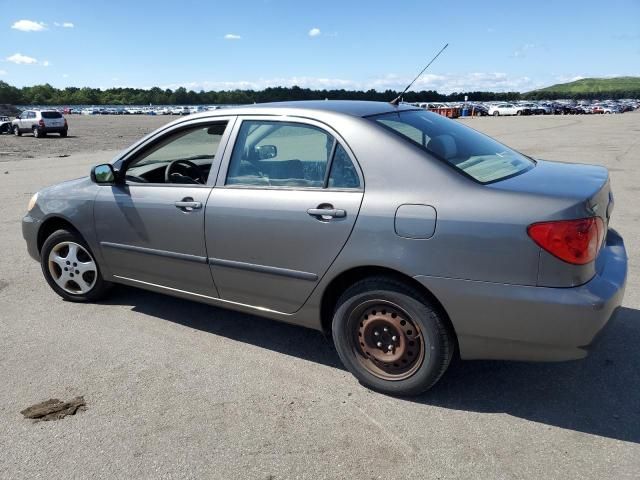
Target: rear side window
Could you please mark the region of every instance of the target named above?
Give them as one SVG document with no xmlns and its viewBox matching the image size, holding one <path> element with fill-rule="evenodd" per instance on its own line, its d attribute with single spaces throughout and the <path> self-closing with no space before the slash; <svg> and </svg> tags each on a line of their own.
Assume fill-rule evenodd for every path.
<svg viewBox="0 0 640 480">
<path fill-rule="evenodd" d="M 527 157 L 480 133 L 457 122 L 431 112 L 423 111 L 403 111 L 395 113 L 372 116 L 370 119 L 422 148 L 431 154 L 481 183 L 490 183 L 514 176 L 533 168 L 535 163 Z"/>
<path fill-rule="evenodd" d="M 349 156 L 344 148 L 339 144 L 337 144 L 334 155 L 329 178 L 328 187 L 340 189 L 347 188 L 360 188 L 360 180 L 357 172 Z"/>
<path fill-rule="evenodd" d="M 57 119 L 62 118 L 62 116 L 59 112 L 51 111 L 47 111 L 45 112 L 41 112 L 42 117 L 46 119 Z"/>
</svg>

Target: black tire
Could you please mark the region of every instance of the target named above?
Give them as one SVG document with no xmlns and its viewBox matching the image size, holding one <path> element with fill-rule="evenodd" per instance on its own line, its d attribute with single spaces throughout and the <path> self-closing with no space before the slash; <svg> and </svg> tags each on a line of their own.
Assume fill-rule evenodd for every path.
<svg viewBox="0 0 640 480">
<path fill-rule="evenodd" d="M 22 134 L 19 127 L 17 125 L 13 127 L 13 132 L 15 136 L 21 136 Z"/>
<path fill-rule="evenodd" d="M 111 283 L 104 280 L 101 274 L 99 266 L 90 248 L 78 233 L 71 231 L 61 229 L 54 232 L 45 240 L 41 250 L 41 266 L 44 277 L 51 288 L 61 297 L 65 300 L 75 302 L 94 302 L 104 297 L 108 292 L 112 285 Z M 95 280 L 90 290 L 83 293 L 74 293 L 61 288 L 53 277 L 51 271 L 49 257 L 53 249 L 68 242 L 77 244 L 84 248 L 96 266 L 95 276 Z"/>
<path fill-rule="evenodd" d="M 417 395 L 431 388 L 443 375 L 451 362 L 455 349 L 455 334 L 448 325 L 443 313 L 420 291 L 406 284 L 387 277 L 371 277 L 357 282 L 346 290 L 337 302 L 332 323 L 332 333 L 335 346 L 344 365 L 364 386 L 376 391 L 393 395 Z M 371 332 L 366 322 L 379 321 L 378 317 L 370 317 L 376 314 L 375 305 L 380 305 L 379 314 L 386 314 L 385 309 L 395 310 L 400 315 L 392 314 L 393 318 L 406 318 L 404 325 L 412 325 L 417 329 L 415 346 L 413 341 L 404 344 L 413 346 L 406 348 L 413 351 L 404 352 L 415 357 L 408 357 L 415 363 L 405 366 L 392 363 L 385 364 L 373 359 L 370 349 L 375 348 L 362 342 Z M 381 356 L 385 354 L 383 345 L 382 352 L 374 352 L 373 355 Z M 390 344 L 388 355 L 395 355 L 395 348 L 392 353 Z M 391 332 L 381 334 L 390 336 L 394 328 L 390 326 Z M 372 327 L 375 335 L 379 335 L 376 327 Z M 382 336 L 370 338 L 382 339 Z"/>
<path fill-rule="evenodd" d="M 68 133 L 68 131 L 66 130 L 64 130 L 60 132 L 60 137 L 67 137 Z"/>
<path fill-rule="evenodd" d="M 493 114 L 493 116 L 499 116 L 500 114 L 498 111 L 494 111 Z"/>
<path fill-rule="evenodd" d="M 46 133 L 45 133 L 38 129 L 38 127 L 34 127 L 33 126 L 32 131 L 34 138 L 40 138 L 46 136 Z"/>
</svg>

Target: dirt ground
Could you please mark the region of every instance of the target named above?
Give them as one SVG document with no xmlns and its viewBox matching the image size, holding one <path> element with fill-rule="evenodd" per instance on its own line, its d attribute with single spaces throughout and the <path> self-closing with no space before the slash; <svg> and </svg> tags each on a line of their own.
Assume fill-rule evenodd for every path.
<svg viewBox="0 0 640 480">
<path fill-rule="evenodd" d="M 611 223 L 625 238 L 630 268 L 623 307 L 586 360 L 562 363 L 462 362 L 450 370 L 432 391 L 412 399 L 386 397 L 363 388 L 341 365 L 332 345 L 318 332 L 132 288 L 115 288 L 108 300 L 94 305 L 63 302 L 45 283 L 39 264 L 27 255 L 20 224 L 31 194 L 48 185 L 88 174 L 90 166 L 109 160 L 118 151 L 172 118 L 168 117 L 69 117 L 71 138 L 0 137 L 0 307 L 0 478 L 83 478 L 334 479 L 637 479 L 640 468 L 640 132 L 640 111 L 623 115 L 491 118 L 459 120 L 529 155 L 547 159 L 600 164 L 609 167 L 616 204 Z M 69 399 L 84 395 L 88 410 L 60 420 L 34 423 L 19 412 L 46 399 Z"/>
<path fill-rule="evenodd" d="M 77 115 L 68 115 L 69 133 L 67 138 L 62 139 L 55 133 L 41 139 L 34 138 L 29 134 L 24 134 L 20 137 L 5 134 L 0 136 L 0 160 L 43 157 L 57 157 L 66 156 L 80 152 L 93 152 L 109 150 L 121 150 L 130 145 L 148 133 L 179 117 L 173 116 L 159 116 L 139 115 L 127 116 L 97 115 L 93 116 Z"/>
</svg>

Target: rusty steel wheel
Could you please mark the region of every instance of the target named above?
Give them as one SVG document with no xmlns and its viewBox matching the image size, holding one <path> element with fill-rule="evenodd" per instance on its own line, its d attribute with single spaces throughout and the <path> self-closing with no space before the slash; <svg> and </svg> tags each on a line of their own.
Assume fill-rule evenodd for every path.
<svg viewBox="0 0 640 480">
<path fill-rule="evenodd" d="M 337 302 L 332 321 L 332 335 L 336 349 L 345 367 L 364 385 L 376 391 L 394 395 L 417 395 L 431 388 L 447 370 L 455 349 L 455 334 L 449 326 L 444 312 L 425 294 L 410 284 L 387 277 L 380 276 L 361 279 L 345 290 Z"/>
<path fill-rule="evenodd" d="M 398 306 L 388 302 L 372 301 L 360 306 L 353 314 L 357 317 L 353 323 L 354 337 L 353 348 L 359 362 L 372 374 L 382 379 L 389 380 L 400 380 L 411 377 L 424 361 L 425 353 L 425 343 L 418 325 L 413 321 L 409 315 Z"/>
</svg>

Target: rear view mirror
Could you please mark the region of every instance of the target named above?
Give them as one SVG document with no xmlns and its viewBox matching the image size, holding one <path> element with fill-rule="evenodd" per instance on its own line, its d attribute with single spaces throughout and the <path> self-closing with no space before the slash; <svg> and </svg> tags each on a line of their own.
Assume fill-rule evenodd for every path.
<svg viewBox="0 0 640 480">
<path fill-rule="evenodd" d="M 91 173 L 91 179 L 94 183 L 101 184 L 111 184 L 115 183 L 116 179 L 116 175 L 112 165 L 110 164 L 102 164 L 96 166 L 92 168 Z"/>
<path fill-rule="evenodd" d="M 258 159 L 261 160 L 269 159 L 273 158 L 277 156 L 277 147 L 274 145 L 263 145 L 255 148 L 256 154 Z"/>
</svg>

